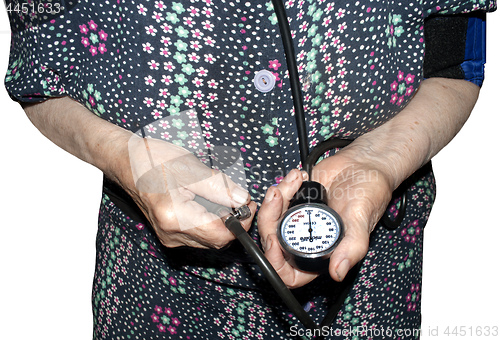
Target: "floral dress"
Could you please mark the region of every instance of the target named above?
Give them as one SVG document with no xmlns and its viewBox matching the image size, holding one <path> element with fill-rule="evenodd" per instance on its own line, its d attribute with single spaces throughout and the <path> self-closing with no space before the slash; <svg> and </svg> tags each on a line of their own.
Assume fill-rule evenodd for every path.
<svg viewBox="0 0 500 340">
<path fill-rule="evenodd" d="M 224 146 L 237 151 L 242 168 L 233 178 L 246 186 L 254 201 L 261 202 L 267 189 L 279 182 L 288 171 L 301 167 L 288 73 L 276 17 L 271 1 L 217 0 L 140 1 L 136 0 L 70 1 L 51 0 L 23 12 L 17 1 L 7 1 L 13 35 L 10 62 L 5 86 L 16 101 L 35 102 L 58 96 L 71 96 L 101 118 L 132 131 L 182 146 L 205 162 L 208 150 Z M 482 80 L 484 19 L 479 11 L 494 11 L 495 0 L 441 0 L 419 1 L 376 0 L 284 0 L 292 32 L 302 88 L 309 148 L 331 137 L 354 139 L 382 124 L 402 110 L 411 99 L 424 77 L 443 76 L 466 79 L 480 85 Z M 93 291 L 94 339 L 286 339 L 312 337 L 274 294 L 258 268 L 236 242 L 225 251 L 163 248 L 144 217 L 120 207 L 129 198 L 105 192 L 102 198 L 96 246 L 97 254 Z M 372 234 L 368 253 L 350 292 L 330 329 L 322 331 L 327 339 L 414 339 L 419 337 L 423 231 L 435 196 L 435 182 L 429 165 L 412 177 L 405 187 L 409 200 L 402 224 L 393 232 L 378 225 Z M 326 275 L 294 293 L 316 322 L 321 320 L 341 288 Z M 443 65 L 439 50 L 426 50 L 440 34 L 449 37 L 458 62 Z M 260 88 L 253 80 L 258 73 L 272 76 L 270 88 Z M 446 18 L 464 18 L 454 30 L 439 23 Z M 389 214 L 396 215 L 399 197 L 388 206 Z M 255 224 L 249 233 L 259 242 Z"/>
</svg>

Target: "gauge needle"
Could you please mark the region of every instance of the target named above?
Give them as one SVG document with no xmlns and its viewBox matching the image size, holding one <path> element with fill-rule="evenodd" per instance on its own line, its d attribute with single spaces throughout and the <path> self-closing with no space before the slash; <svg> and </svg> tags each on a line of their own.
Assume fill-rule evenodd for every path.
<svg viewBox="0 0 500 340">
<path fill-rule="evenodd" d="M 310 236 L 309 241 L 312 242 L 313 242 L 313 238 L 312 233 L 313 232 L 311 220 L 311 212 L 308 213 L 309 217 L 309 230 L 308 230 L 310 234 Z"/>
</svg>

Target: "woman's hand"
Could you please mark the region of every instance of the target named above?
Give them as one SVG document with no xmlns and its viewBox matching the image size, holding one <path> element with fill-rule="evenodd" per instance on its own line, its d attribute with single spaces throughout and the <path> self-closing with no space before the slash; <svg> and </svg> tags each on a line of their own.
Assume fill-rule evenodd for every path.
<svg viewBox="0 0 500 340">
<path fill-rule="evenodd" d="M 250 203 L 250 197 L 247 191 L 233 182 L 229 177 L 219 171 L 213 170 L 202 163 L 192 153 L 181 147 L 157 139 L 143 138 L 132 135 L 128 142 L 128 157 L 122 157 L 123 161 L 129 159 L 129 164 L 125 161 L 120 166 L 123 170 L 128 168 L 132 171 L 120 171 L 119 182 L 134 200 L 148 219 L 163 244 L 167 247 L 187 246 L 201 248 L 222 248 L 235 238 L 232 233 L 225 227 L 216 211 L 224 207 L 238 207 L 248 204 L 252 212 L 252 217 L 242 222 L 243 227 L 248 231 L 256 208 L 255 202 Z"/>
<path fill-rule="evenodd" d="M 324 160 L 314 167 L 312 180 L 319 182 L 328 190 L 328 205 L 338 212 L 343 220 L 345 229 L 344 237 L 335 250 L 330 259 L 329 272 L 332 278 L 337 281 L 342 281 L 350 269 L 366 255 L 368 248 L 369 236 L 388 205 L 392 194 L 391 180 L 382 171 L 375 168 L 375 164 L 366 164 L 357 162 L 350 158 L 346 150 Z M 276 234 L 278 226 L 282 216 L 285 212 L 291 199 L 302 183 L 303 178 L 297 170 L 292 170 L 277 187 L 270 187 L 258 215 L 259 230 L 265 249 L 266 256 L 283 280 L 289 287 L 294 288 L 302 286 L 313 280 L 318 274 L 305 272 L 292 267 L 285 259 L 281 250 Z M 304 173 L 304 180 L 308 176 Z"/>
<path fill-rule="evenodd" d="M 335 250 L 330 258 L 329 273 L 333 279 L 340 282 L 344 279 L 350 269 L 365 257 L 368 249 L 370 235 L 389 204 L 394 188 L 394 180 L 374 163 L 367 159 L 362 162 L 350 155 L 357 153 L 355 141 L 349 147 L 333 156 L 323 160 L 316 165 L 313 170 L 313 180 L 321 183 L 327 188 L 328 196 L 328 205 L 334 209 L 342 218 L 345 229 L 344 237 Z"/>
<path fill-rule="evenodd" d="M 314 273 L 305 272 L 297 269 L 289 264 L 285 259 L 277 237 L 277 229 L 283 215 L 288 208 L 290 201 L 301 185 L 303 180 L 307 179 L 307 174 L 296 169 L 288 173 L 281 183 L 276 186 L 270 187 L 267 192 L 258 214 L 257 219 L 258 228 L 265 254 L 266 257 L 286 285 L 291 288 L 297 288 L 302 286 L 315 279 L 318 275 Z"/>
<path fill-rule="evenodd" d="M 347 147 L 335 155 L 320 162 L 313 170 L 313 179 L 323 184 L 327 189 L 329 196 L 328 204 L 341 215 L 346 231 L 345 236 L 330 258 L 329 272 L 333 279 L 341 281 L 352 267 L 366 255 L 370 233 L 386 208 L 395 189 L 408 177 L 425 164 L 451 140 L 464 124 L 473 108 L 479 93 L 479 87 L 465 80 L 437 78 L 431 78 L 423 81 L 409 104 L 395 117 L 371 131 L 359 137 Z M 300 185 L 301 178 L 282 182 L 277 188 L 270 188 L 259 212 L 259 230 L 266 247 L 266 255 L 285 282 L 291 287 L 300 287 L 315 278 L 313 274 L 301 272 L 291 267 L 280 253 L 276 237 L 276 230 L 278 223 L 294 192 Z"/>
<path fill-rule="evenodd" d="M 224 175 L 206 167 L 193 155 L 186 150 L 163 141 L 151 139 L 143 139 L 120 127 L 96 116 L 79 103 L 67 97 L 49 99 L 44 102 L 24 106 L 26 113 L 35 126 L 54 143 L 70 153 L 102 170 L 107 177 L 121 185 L 132 197 L 150 221 L 162 243 L 168 247 L 187 246 L 203 248 L 222 248 L 235 238 L 226 228 L 218 216 L 207 211 L 205 207 L 194 201 L 194 198 L 202 197 L 210 201 L 229 207 L 234 207 L 248 204 L 253 214 L 256 208 L 255 203 L 251 202 L 248 193 Z M 242 223 L 244 228 L 249 229 L 253 216 Z"/>
</svg>

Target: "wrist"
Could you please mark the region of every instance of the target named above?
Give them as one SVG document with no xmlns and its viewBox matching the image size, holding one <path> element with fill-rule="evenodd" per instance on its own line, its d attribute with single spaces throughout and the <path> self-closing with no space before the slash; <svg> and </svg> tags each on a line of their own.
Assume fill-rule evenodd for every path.
<svg viewBox="0 0 500 340">
<path fill-rule="evenodd" d="M 132 132 L 116 127 L 116 130 L 102 137 L 102 140 L 97 142 L 94 155 L 93 156 L 93 164 L 100 169 L 101 169 L 104 175 L 124 188 L 129 188 L 134 187 L 133 175 L 131 169 L 128 146 L 129 139 L 132 137 Z"/>
<path fill-rule="evenodd" d="M 427 134 L 413 135 L 407 132 L 411 127 L 407 126 L 402 128 L 395 126 L 398 123 L 391 120 L 378 128 L 362 136 L 357 139 L 343 151 L 354 161 L 358 163 L 365 164 L 370 168 L 375 169 L 381 173 L 387 180 L 392 191 L 396 190 L 402 182 L 418 169 L 428 162 L 430 158 L 429 145 Z"/>
</svg>

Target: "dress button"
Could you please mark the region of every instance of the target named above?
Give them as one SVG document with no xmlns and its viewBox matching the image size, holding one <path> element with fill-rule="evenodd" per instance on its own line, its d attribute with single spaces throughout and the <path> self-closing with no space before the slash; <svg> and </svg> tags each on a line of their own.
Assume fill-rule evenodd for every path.
<svg viewBox="0 0 500 340">
<path fill-rule="evenodd" d="M 266 93 L 272 90 L 273 89 L 275 85 L 276 79 L 273 73 L 267 70 L 262 70 L 258 72 L 257 73 L 254 78 L 254 84 L 257 89 L 261 92 Z"/>
</svg>

